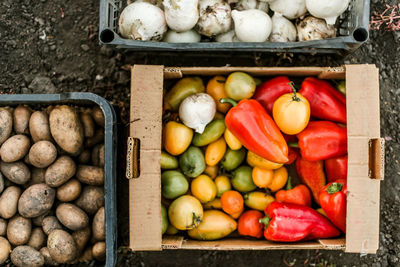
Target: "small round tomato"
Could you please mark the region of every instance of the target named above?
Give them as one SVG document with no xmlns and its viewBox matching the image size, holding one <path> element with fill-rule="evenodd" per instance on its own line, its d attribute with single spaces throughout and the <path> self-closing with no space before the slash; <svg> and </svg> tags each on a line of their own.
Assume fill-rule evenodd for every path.
<svg viewBox="0 0 400 267">
<path fill-rule="evenodd" d="M 222 137 L 217 140 L 209 144 L 206 149 L 205 156 L 205 160 L 207 165 L 210 166 L 214 166 L 218 164 L 225 154 L 226 150 L 226 144 L 225 139 Z"/>
<path fill-rule="evenodd" d="M 227 79 L 225 83 L 225 91 L 228 97 L 236 101 L 239 101 L 243 99 L 250 99 L 254 94 L 256 88 L 256 84 L 253 78 L 249 75 L 243 72 L 235 72 L 231 74 L 230 74 Z"/>
<path fill-rule="evenodd" d="M 206 203 L 211 201 L 214 200 L 217 194 L 217 188 L 213 180 L 208 176 L 203 174 L 194 179 L 191 184 L 191 189 L 192 195 L 199 199 L 201 203 Z"/>
<path fill-rule="evenodd" d="M 284 167 L 282 167 L 274 171 L 274 176 L 272 181 L 268 186 L 268 187 L 272 192 L 276 192 L 285 186 L 287 182 L 288 178 L 288 172 L 286 168 Z"/>
<path fill-rule="evenodd" d="M 252 209 L 258 210 L 260 211 L 264 211 L 267 206 L 274 201 L 275 201 L 275 198 L 269 194 L 265 192 L 254 191 L 244 195 L 244 202 L 246 206 Z"/>
<path fill-rule="evenodd" d="M 221 175 L 217 177 L 216 178 L 214 181 L 217 187 L 217 197 L 221 197 L 224 192 L 231 190 L 231 184 L 230 180 L 227 176 L 223 175 Z"/>
<path fill-rule="evenodd" d="M 181 230 L 185 230 L 192 229 L 196 227 L 201 223 L 203 216 L 203 208 L 200 202 L 196 197 L 185 195 L 180 197 L 173 201 L 168 210 L 168 217 L 170 222 L 176 229 Z"/>
<path fill-rule="evenodd" d="M 250 210 L 245 212 L 240 216 L 238 223 L 238 233 L 243 236 L 248 236 L 257 238 L 261 238 L 263 234 L 264 225 L 259 222 L 260 219 L 264 217 L 264 215 L 259 211 L 254 210 Z"/>
<path fill-rule="evenodd" d="M 245 193 L 248 192 L 255 190 L 257 187 L 254 183 L 252 177 L 252 168 L 248 166 L 242 166 L 238 168 L 233 172 L 233 176 L 231 180 L 232 185 L 235 190 Z"/>
<path fill-rule="evenodd" d="M 208 83 L 206 89 L 206 93 L 212 96 L 216 102 L 218 112 L 226 113 L 232 105 L 226 103 L 224 104 L 219 102 L 220 99 L 227 98 L 227 95 L 225 91 L 225 84 L 226 78 L 222 76 L 214 76 Z"/>
<path fill-rule="evenodd" d="M 173 121 L 169 121 L 164 128 L 163 143 L 166 151 L 171 155 L 176 156 L 182 154 L 189 146 L 192 141 L 193 135 L 193 130 L 182 124 Z"/>
<path fill-rule="evenodd" d="M 300 94 L 295 92 L 295 89 L 293 93 L 283 95 L 276 100 L 273 106 L 273 116 L 274 120 L 281 131 L 286 134 L 290 135 L 294 135 L 299 133 L 305 129 L 308 124 L 310 117 L 310 105 L 307 99 Z"/>
<path fill-rule="evenodd" d="M 227 191 L 221 195 L 221 204 L 223 211 L 235 218 L 238 218 L 243 210 L 244 210 L 244 201 L 242 196 L 239 192 L 231 190 L 232 191 Z"/>
<path fill-rule="evenodd" d="M 271 184 L 274 175 L 274 171 L 273 170 L 261 168 L 256 166 L 256 167 L 253 168 L 252 174 L 252 178 L 255 185 L 260 188 L 267 188 L 269 184 Z"/>
<path fill-rule="evenodd" d="M 211 177 L 213 179 L 217 177 L 219 169 L 219 166 L 217 165 L 213 166 L 206 166 L 206 170 L 205 168 L 204 173 Z"/>
</svg>

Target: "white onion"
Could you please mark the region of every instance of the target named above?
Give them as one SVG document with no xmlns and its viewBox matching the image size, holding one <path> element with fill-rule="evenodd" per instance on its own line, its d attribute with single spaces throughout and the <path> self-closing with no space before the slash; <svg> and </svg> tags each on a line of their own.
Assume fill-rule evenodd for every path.
<svg viewBox="0 0 400 267">
<path fill-rule="evenodd" d="M 274 11 L 275 12 L 282 14 L 284 16 L 289 19 L 295 19 L 304 16 L 307 11 L 306 7 L 305 0 L 276 0 L 270 3 L 270 9 Z"/>
<path fill-rule="evenodd" d="M 241 11 L 233 10 L 232 13 L 232 17 L 234 21 L 235 28 L 235 32 L 238 39 L 243 42 L 265 42 L 268 38 L 271 32 L 272 28 L 272 22 L 270 17 L 264 12 L 259 10 L 253 9 Z"/>
<path fill-rule="evenodd" d="M 296 41 L 297 35 L 297 31 L 295 27 L 292 22 L 287 19 L 280 14 L 279 13 L 275 13 L 272 18 L 272 32 L 270 37 L 270 41 L 273 42 L 292 42 Z"/>
<path fill-rule="evenodd" d="M 179 33 L 175 31 L 169 30 L 166 34 L 163 40 L 164 42 L 173 43 L 189 43 L 200 42 L 201 38 L 201 37 L 196 31 L 192 30 L 191 30 L 184 32 Z"/>
<path fill-rule="evenodd" d="M 199 33 L 209 37 L 215 36 L 219 34 L 227 32 L 231 27 L 232 22 L 230 5 L 226 3 L 221 0 L 200 0 L 200 16 L 196 26 L 197 30 Z"/>
<path fill-rule="evenodd" d="M 334 25 L 338 16 L 339 16 L 348 8 L 350 0 L 306 0 L 306 6 L 308 10 L 314 17 L 321 18 L 326 20 L 327 24 L 332 25 Z"/>
<path fill-rule="evenodd" d="M 197 22 L 199 17 L 198 0 L 163 0 L 164 7 L 166 20 L 169 27 L 171 29 L 178 32 L 182 32 L 187 31 L 191 29 L 195 26 Z"/>
</svg>

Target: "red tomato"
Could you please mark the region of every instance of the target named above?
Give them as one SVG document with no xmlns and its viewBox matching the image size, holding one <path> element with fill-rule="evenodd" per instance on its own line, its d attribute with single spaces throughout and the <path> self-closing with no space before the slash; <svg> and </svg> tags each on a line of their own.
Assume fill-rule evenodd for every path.
<svg viewBox="0 0 400 267">
<path fill-rule="evenodd" d="M 238 231 L 240 235 L 245 236 L 249 236 L 259 238 L 261 238 L 263 234 L 264 225 L 259 222 L 260 219 L 264 217 L 264 216 L 260 211 L 254 210 L 250 210 L 245 212 L 240 216 L 238 223 Z"/>
</svg>

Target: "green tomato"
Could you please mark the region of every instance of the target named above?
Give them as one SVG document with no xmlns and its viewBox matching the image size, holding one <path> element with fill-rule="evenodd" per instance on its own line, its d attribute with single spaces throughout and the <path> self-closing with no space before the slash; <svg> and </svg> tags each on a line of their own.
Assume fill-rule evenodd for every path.
<svg viewBox="0 0 400 267">
<path fill-rule="evenodd" d="M 224 120 L 217 119 L 208 124 L 202 134 L 196 133 L 193 139 L 192 144 L 199 147 L 208 145 L 209 144 L 215 141 L 220 138 L 223 134 L 225 130 L 225 124 Z"/>
<path fill-rule="evenodd" d="M 246 193 L 252 191 L 256 189 L 256 185 L 254 183 L 252 179 L 252 168 L 248 166 L 242 166 L 238 168 L 233 172 L 233 177 L 231 181 L 233 188 L 240 192 Z"/>
<path fill-rule="evenodd" d="M 180 156 L 179 160 L 179 164 L 182 171 L 185 175 L 189 177 L 194 178 L 198 176 L 203 173 L 206 167 L 205 159 L 203 153 L 200 148 L 192 146 L 191 146 Z"/>
<path fill-rule="evenodd" d="M 165 233 L 167 229 L 169 224 L 168 219 L 168 214 L 167 210 L 163 204 L 161 204 L 161 209 L 162 225 L 162 234 L 164 234 Z"/>
<path fill-rule="evenodd" d="M 227 79 L 225 83 L 225 91 L 228 97 L 236 101 L 239 101 L 243 99 L 250 99 L 253 95 L 255 92 L 256 87 L 256 83 L 254 79 L 249 75 L 243 72 L 235 72 L 231 74 L 230 74 Z"/>
<path fill-rule="evenodd" d="M 162 194 L 164 198 L 169 199 L 174 199 L 180 196 L 185 194 L 188 190 L 189 186 L 189 184 L 185 177 L 182 173 L 178 171 L 170 170 L 171 171 L 166 171 L 162 173 L 161 179 L 162 187 Z"/>
<path fill-rule="evenodd" d="M 237 168 L 241 165 L 244 160 L 246 156 L 246 150 L 242 147 L 241 149 L 237 150 L 232 150 L 228 148 L 224 156 L 221 161 L 221 164 L 224 170 L 229 171 L 231 171 Z"/>
<path fill-rule="evenodd" d="M 162 151 L 161 154 L 161 168 L 164 169 L 177 169 L 178 167 L 178 162 L 177 158 L 171 155 L 166 152 Z"/>
</svg>

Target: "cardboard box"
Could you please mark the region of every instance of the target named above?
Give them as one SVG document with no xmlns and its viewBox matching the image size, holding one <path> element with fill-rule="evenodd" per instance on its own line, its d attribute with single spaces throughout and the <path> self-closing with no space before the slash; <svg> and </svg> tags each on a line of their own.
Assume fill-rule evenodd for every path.
<svg viewBox="0 0 400 267">
<path fill-rule="evenodd" d="M 384 175 L 384 142 L 380 137 L 379 80 L 378 69 L 373 65 L 348 65 L 336 68 L 306 67 L 273 68 L 223 67 L 179 68 L 165 68 L 161 66 L 135 65 L 132 69 L 131 116 L 130 137 L 128 142 L 127 169 L 127 176 L 129 180 L 130 230 L 130 248 L 136 251 L 170 249 L 236 250 L 308 249 L 328 249 L 359 253 L 375 253 L 379 245 L 380 192 L 380 182 Z M 289 244 L 277 243 L 261 240 L 253 240 L 238 238 L 228 238 L 217 241 L 202 241 L 188 240 L 181 236 L 167 237 L 162 238 L 161 231 L 161 178 L 160 161 L 162 126 L 162 109 L 164 80 L 177 79 L 187 75 L 210 76 L 219 74 L 226 75 L 235 71 L 243 71 L 255 76 L 266 78 L 278 75 L 298 76 L 302 77 L 315 76 L 324 79 L 346 79 L 347 93 L 348 171 L 347 224 L 347 234 L 345 238 L 341 238 Z"/>
</svg>

